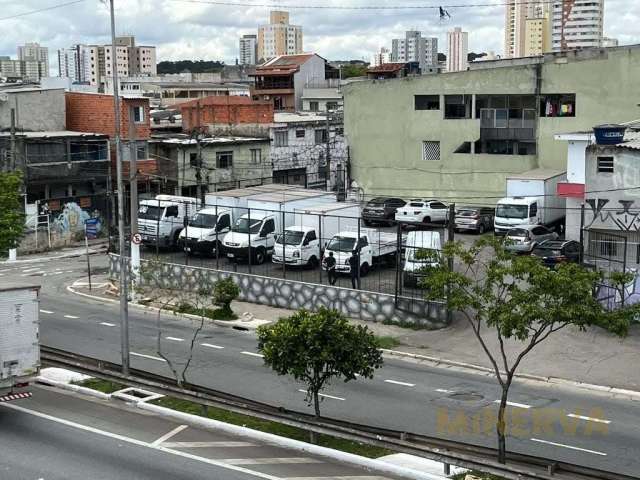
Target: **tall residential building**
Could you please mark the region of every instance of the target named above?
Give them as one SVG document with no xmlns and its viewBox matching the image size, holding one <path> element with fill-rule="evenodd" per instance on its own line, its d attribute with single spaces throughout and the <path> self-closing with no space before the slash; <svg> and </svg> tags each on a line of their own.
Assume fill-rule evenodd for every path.
<svg viewBox="0 0 640 480">
<path fill-rule="evenodd" d="M 433 37 L 426 38 L 418 31 L 405 31 L 405 39 L 392 39 L 391 62 L 418 62 L 421 69 L 424 73 L 429 68 L 436 67 L 438 62 L 438 51 L 437 38 Z"/>
<path fill-rule="evenodd" d="M 603 37 L 602 42 L 602 47 L 608 48 L 609 47 L 616 47 L 620 44 L 619 43 L 618 39 L 609 37 Z"/>
<path fill-rule="evenodd" d="M 551 32 L 550 21 L 550 8 L 548 2 L 538 2 L 527 0 L 509 0 L 505 7 L 505 35 L 504 54 L 505 58 L 514 58 L 541 54 L 550 50 L 550 36 Z"/>
<path fill-rule="evenodd" d="M 391 55 L 390 50 L 384 47 L 381 47 L 380 50 L 371 56 L 370 66 L 374 67 L 391 62 Z"/>
<path fill-rule="evenodd" d="M 462 71 L 467 70 L 468 62 L 467 58 L 468 54 L 468 32 L 463 32 L 460 27 L 455 27 L 454 30 L 447 32 L 447 42 L 448 46 L 447 53 L 447 71 L 449 72 Z"/>
<path fill-rule="evenodd" d="M 601 47 L 603 39 L 603 28 L 604 0 L 558 0 L 553 3 L 552 26 L 552 51 L 560 51 L 583 48 Z"/>
<path fill-rule="evenodd" d="M 539 56 L 546 52 L 550 51 L 550 30 L 549 17 L 547 16 L 531 18 L 527 18 L 525 22 L 525 35 L 524 56 Z"/>
<path fill-rule="evenodd" d="M 90 83 L 91 79 L 90 48 L 84 45 L 77 44 L 67 49 L 58 49 L 58 76 L 70 78 L 73 83 Z"/>
<path fill-rule="evenodd" d="M 260 26 L 258 30 L 258 36 L 257 61 L 260 63 L 280 55 L 288 55 L 299 54 L 303 52 L 303 39 L 302 26 L 289 25 L 289 13 L 285 11 L 270 11 L 270 24 Z"/>
<path fill-rule="evenodd" d="M 239 41 L 239 65 L 255 65 L 257 58 L 257 35 L 243 35 Z"/>
<path fill-rule="evenodd" d="M 49 76 L 49 64 L 48 47 L 42 47 L 37 43 L 27 43 L 22 46 L 18 46 L 17 52 L 18 54 L 18 61 L 22 62 L 23 78 L 30 80 L 38 81 L 40 78 Z"/>
</svg>

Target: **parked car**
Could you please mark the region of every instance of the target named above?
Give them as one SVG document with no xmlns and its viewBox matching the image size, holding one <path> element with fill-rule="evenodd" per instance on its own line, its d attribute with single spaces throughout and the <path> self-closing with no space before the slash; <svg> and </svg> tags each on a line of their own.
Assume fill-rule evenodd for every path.
<svg viewBox="0 0 640 480">
<path fill-rule="evenodd" d="M 581 247 L 579 242 L 571 240 L 548 240 L 541 243 L 532 250 L 532 255 L 542 258 L 544 264 L 552 268 L 561 263 L 570 262 L 578 263 L 580 259 L 580 255 Z"/>
<path fill-rule="evenodd" d="M 447 222 L 449 206 L 440 201 L 432 199 L 411 199 L 406 205 L 396 211 L 395 217 L 396 221 L 411 224 L 427 224 L 437 222 Z"/>
<path fill-rule="evenodd" d="M 520 253 L 530 253 L 541 243 L 547 240 L 557 240 L 558 234 L 541 225 L 530 225 L 519 228 L 513 228 L 508 230 L 505 236 L 505 249 L 509 251 Z"/>
<path fill-rule="evenodd" d="M 394 222 L 396 210 L 401 207 L 405 206 L 406 202 L 400 198 L 392 197 L 376 197 L 366 203 L 362 212 L 362 218 L 366 227 L 376 223 L 389 224 L 393 224 Z"/>
<path fill-rule="evenodd" d="M 495 209 L 490 207 L 482 207 L 464 206 L 457 209 L 455 215 L 455 230 L 469 230 L 481 234 L 493 227 L 495 213 Z"/>
</svg>

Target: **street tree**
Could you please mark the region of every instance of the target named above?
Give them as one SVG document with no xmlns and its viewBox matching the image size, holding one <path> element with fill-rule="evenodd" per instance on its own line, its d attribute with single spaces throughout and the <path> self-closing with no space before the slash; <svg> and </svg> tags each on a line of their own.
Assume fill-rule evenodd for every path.
<svg viewBox="0 0 640 480">
<path fill-rule="evenodd" d="M 450 242 L 444 245 L 440 259 L 434 266 L 426 267 L 422 285 L 429 300 L 444 300 L 451 311 L 460 314 L 468 323 L 490 362 L 501 391 L 496 428 L 498 443 L 498 462 L 506 462 L 506 433 L 505 414 L 509 392 L 517 369 L 527 354 L 553 334 L 568 326 L 573 326 L 583 331 L 590 327 L 599 327 L 619 336 L 626 335 L 630 321 L 638 312 L 638 306 L 628 306 L 608 311 L 593 295 L 599 282 L 603 281 L 601 273 L 573 263 L 562 264 L 555 269 L 546 268 L 536 256 L 518 256 L 505 250 L 501 241 L 492 236 L 480 239 L 470 248 L 459 242 Z M 609 285 L 629 282 L 628 274 L 617 274 L 608 279 Z M 417 253 L 420 258 L 431 260 L 438 258 L 436 253 L 424 250 Z M 449 258 L 453 258 L 457 268 L 451 271 L 446 263 Z M 507 350 L 507 342 L 518 347 L 514 353 Z"/>
<path fill-rule="evenodd" d="M 320 417 L 320 394 L 332 379 L 341 378 L 346 383 L 358 377 L 373 378 L 374 370 L 383 366 L 382 353 L 372 332 L 365 326 L 351 324 L 343 315 L 335 310 L 322 308 L 316 312 L 300 310 L 288 317 L 282 318 L 275 323 L 258 329 L 259 350 L 264 356 L 264 362 L 280 375 L 290 375 L 296 380 L 306 383 L 306 400 L 309 405 L 313 404 L 316 417 Z"/>
<path fill-rule="evenodd" d="M 9 249 L 16 248 L 20 240 L 24 234 L 25 226 L 25 218 L 23 206 L 22 187 L 22 177 L 19 171 L 0 173 L 0 255 L 6 255 Z"/>
</svg>

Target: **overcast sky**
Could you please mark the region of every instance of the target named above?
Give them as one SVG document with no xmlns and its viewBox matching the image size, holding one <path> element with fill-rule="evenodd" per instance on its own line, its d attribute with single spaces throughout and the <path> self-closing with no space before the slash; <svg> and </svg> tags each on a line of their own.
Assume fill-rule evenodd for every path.
<svg viewBox="0 0 640 480">
<path fill-rule="evenodd" d="M 390 46 L 392 38 L 402 37 L 405 30 L 414 29 L 439 38 L 441 52 L 445 52 L 446 31 L 458 25 L 469 32 L 469 50 L 477 52 L 494 50 L 497 54 L 502 54 L 504 10 L 504 0 L 396 0 L 392 1 L 340 0 L 227 0 L 244 6 L 207 5 L 205 0 L 186 1 L 178 0 L 116 0 L 116 29 L 119 34 L 135 34 L 138 44 L 157 45 L 158 60 L 193 59 L 221 60 L 233 64 L 238 54 L 238 38 L 243 34 L 256 33 L 258 24 L 267 23 L 269 10 L 281 5 L 361 6 L 368 5 L 396 6 L 486 3 L 494 6 L 471 8 L 448 8 L 451 18 L 441 22 L 436 9 L 409 9 L 378 11 L 355 11 L 331 9 L 289 9 L 292 24 L 303 26 L 305 51 L 314 51 L 328 59 L 367 59 L 381 46 Z M 109 39 L 109 22 L 107 6 L 99 0 L 90 0 L 56 9 L 10 19 L 3 18 L 62 3 L 66 0 L 0 0 L 0 54 L 15 57 L 17 44 L 36 41 L 49 48 L 53 73 L 57 72 L 56 49 L 78 43 L 107 43 Z M 605 0 L 605 35 L 618 38 L 621 44 L 640 43 L 640 0 Z M 262 3 L 266 6 L 248 6 Z"/>
</svg>

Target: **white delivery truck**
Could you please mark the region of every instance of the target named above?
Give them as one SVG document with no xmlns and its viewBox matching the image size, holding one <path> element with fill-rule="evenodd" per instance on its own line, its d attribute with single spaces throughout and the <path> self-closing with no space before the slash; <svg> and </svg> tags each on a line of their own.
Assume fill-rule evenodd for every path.
<svg viewBox="0 0 640 480">
<path fill-rule="evenodd" d="M 508 229 L 533 225 L 543 225 L 561 231 L 565 217 L 566 205 L 565 199 L 557 196 L 557 184 L 566 180 L 566 172 L 544 169 L 537 169 L 527 172 L 507 177 L 506 182 L 506 197 L 501 199 L 497 202 L 494 220 L 495 235 L 505 235 Z"/>
<path fill-rule="evenodd" d="M 403 282 L 405 286 L 411 287 L 415 287 L 419 285 L 420 278 L 424 276 L 424 267 L 438 266 L 438 260 L 434 258 L 425 259 L 419 258 L 418 252 L 422 250 L 429 250 L 439 258 L 442 247 L 440 232 L 436 231 L 410 231 L 407 236 L 405 248 L 403 271 Z"/>
<path fill-rule="evenodd" d="M 369 228 L 362 228 L 360 231 L 360 241 L 356 242 L 358 238 L 358 230 L 340 231 L 330 240 L 325 249 L 323 259 L 333 252 L 333 255 L 336 260 L 336 272 L 341 273 L 349 273 L 351 270 L 349 263 L 349 259 L 356 248 L 359 250 L 360 262 L 360 272 L 361 276 L 366 276 L 371 268 L 385 262 L 391 264 L 395 264 L 397 252 L 402 248 L 398 244 L 396 234 L 384 232 Z"/>
<path fill-rule="evenodd" d="M 186 226 L 179 234 L 179 244 L 190 255 L 195 253 L 212 256 L 220 255 L 223 238 L 230 230 L 232 223 L 232 213 L 231 209 L 224 207 L 208 207 L 198 211 L 195 215 L 188 220 Z"/>
<path fill-rule="evenodd" d="M 27 386 L 34 376 L 38 374 L 40 367 L 39 334 L 39 294 L 40 286 L 14 280 L 0 282 L 0 402 L 8 401 L 30 395 L 22 390 Z"/>
<path fill-rule="evenodd" d="M 281 234 L 287 226 L 293 225 L 295 218 L 295 209 L 322 203 L 329 203 L 335 201 L 335 197 L 332 193 L 316 190 L 294 189 L 285 191 L 268 193 L 250 197 L 247 201 L 247 213 L 237 218 L 230 232 L 225 237 L 223 241 L 223 247 L 228 257 L 233 259 L 246 258 L 251 254 L 251 261 L 256 264 L 261 264 L 273 253 L 276 235 Z"/>
<path fill-rule="evenodd" d="M 334 202 L 306 208 L 295 208 L 294 224 L 285 228 L 284 234 L 277 235 L 272 258 L 273 263 L 283 264 L 283 258 L 286 265 L 316 267 L 321 260 L 324 247 L 333 236 L 342 230 L 356 230 L 360 216 L 360 206 L 356 203 Z"/>
<path fill-rule="evenodd" d="M 219 207 L 225 207 L 230 209 L 232 213 L 232 221 L 234 221 L 247 212 L 248 202 L 250 198 L 270 193 L 281 193 L 298 189 L 299 187 L 294 185 L 276 184 L 262 185 L 228 190 L 206 194 L 204 207 L 210 208 Z"/>
<path fill-rule="evenodd" d="M 147 199 L 139 201 L 138 220 L 138 229 L 144 245 L 157 245 L 164 248 L 177 247 L 179 235 L 185 224 L 185 220 L 195 214 L 199 207 L 199 201 L 195 198 L 161 194 L 152 199 Z"/>
</svg>

